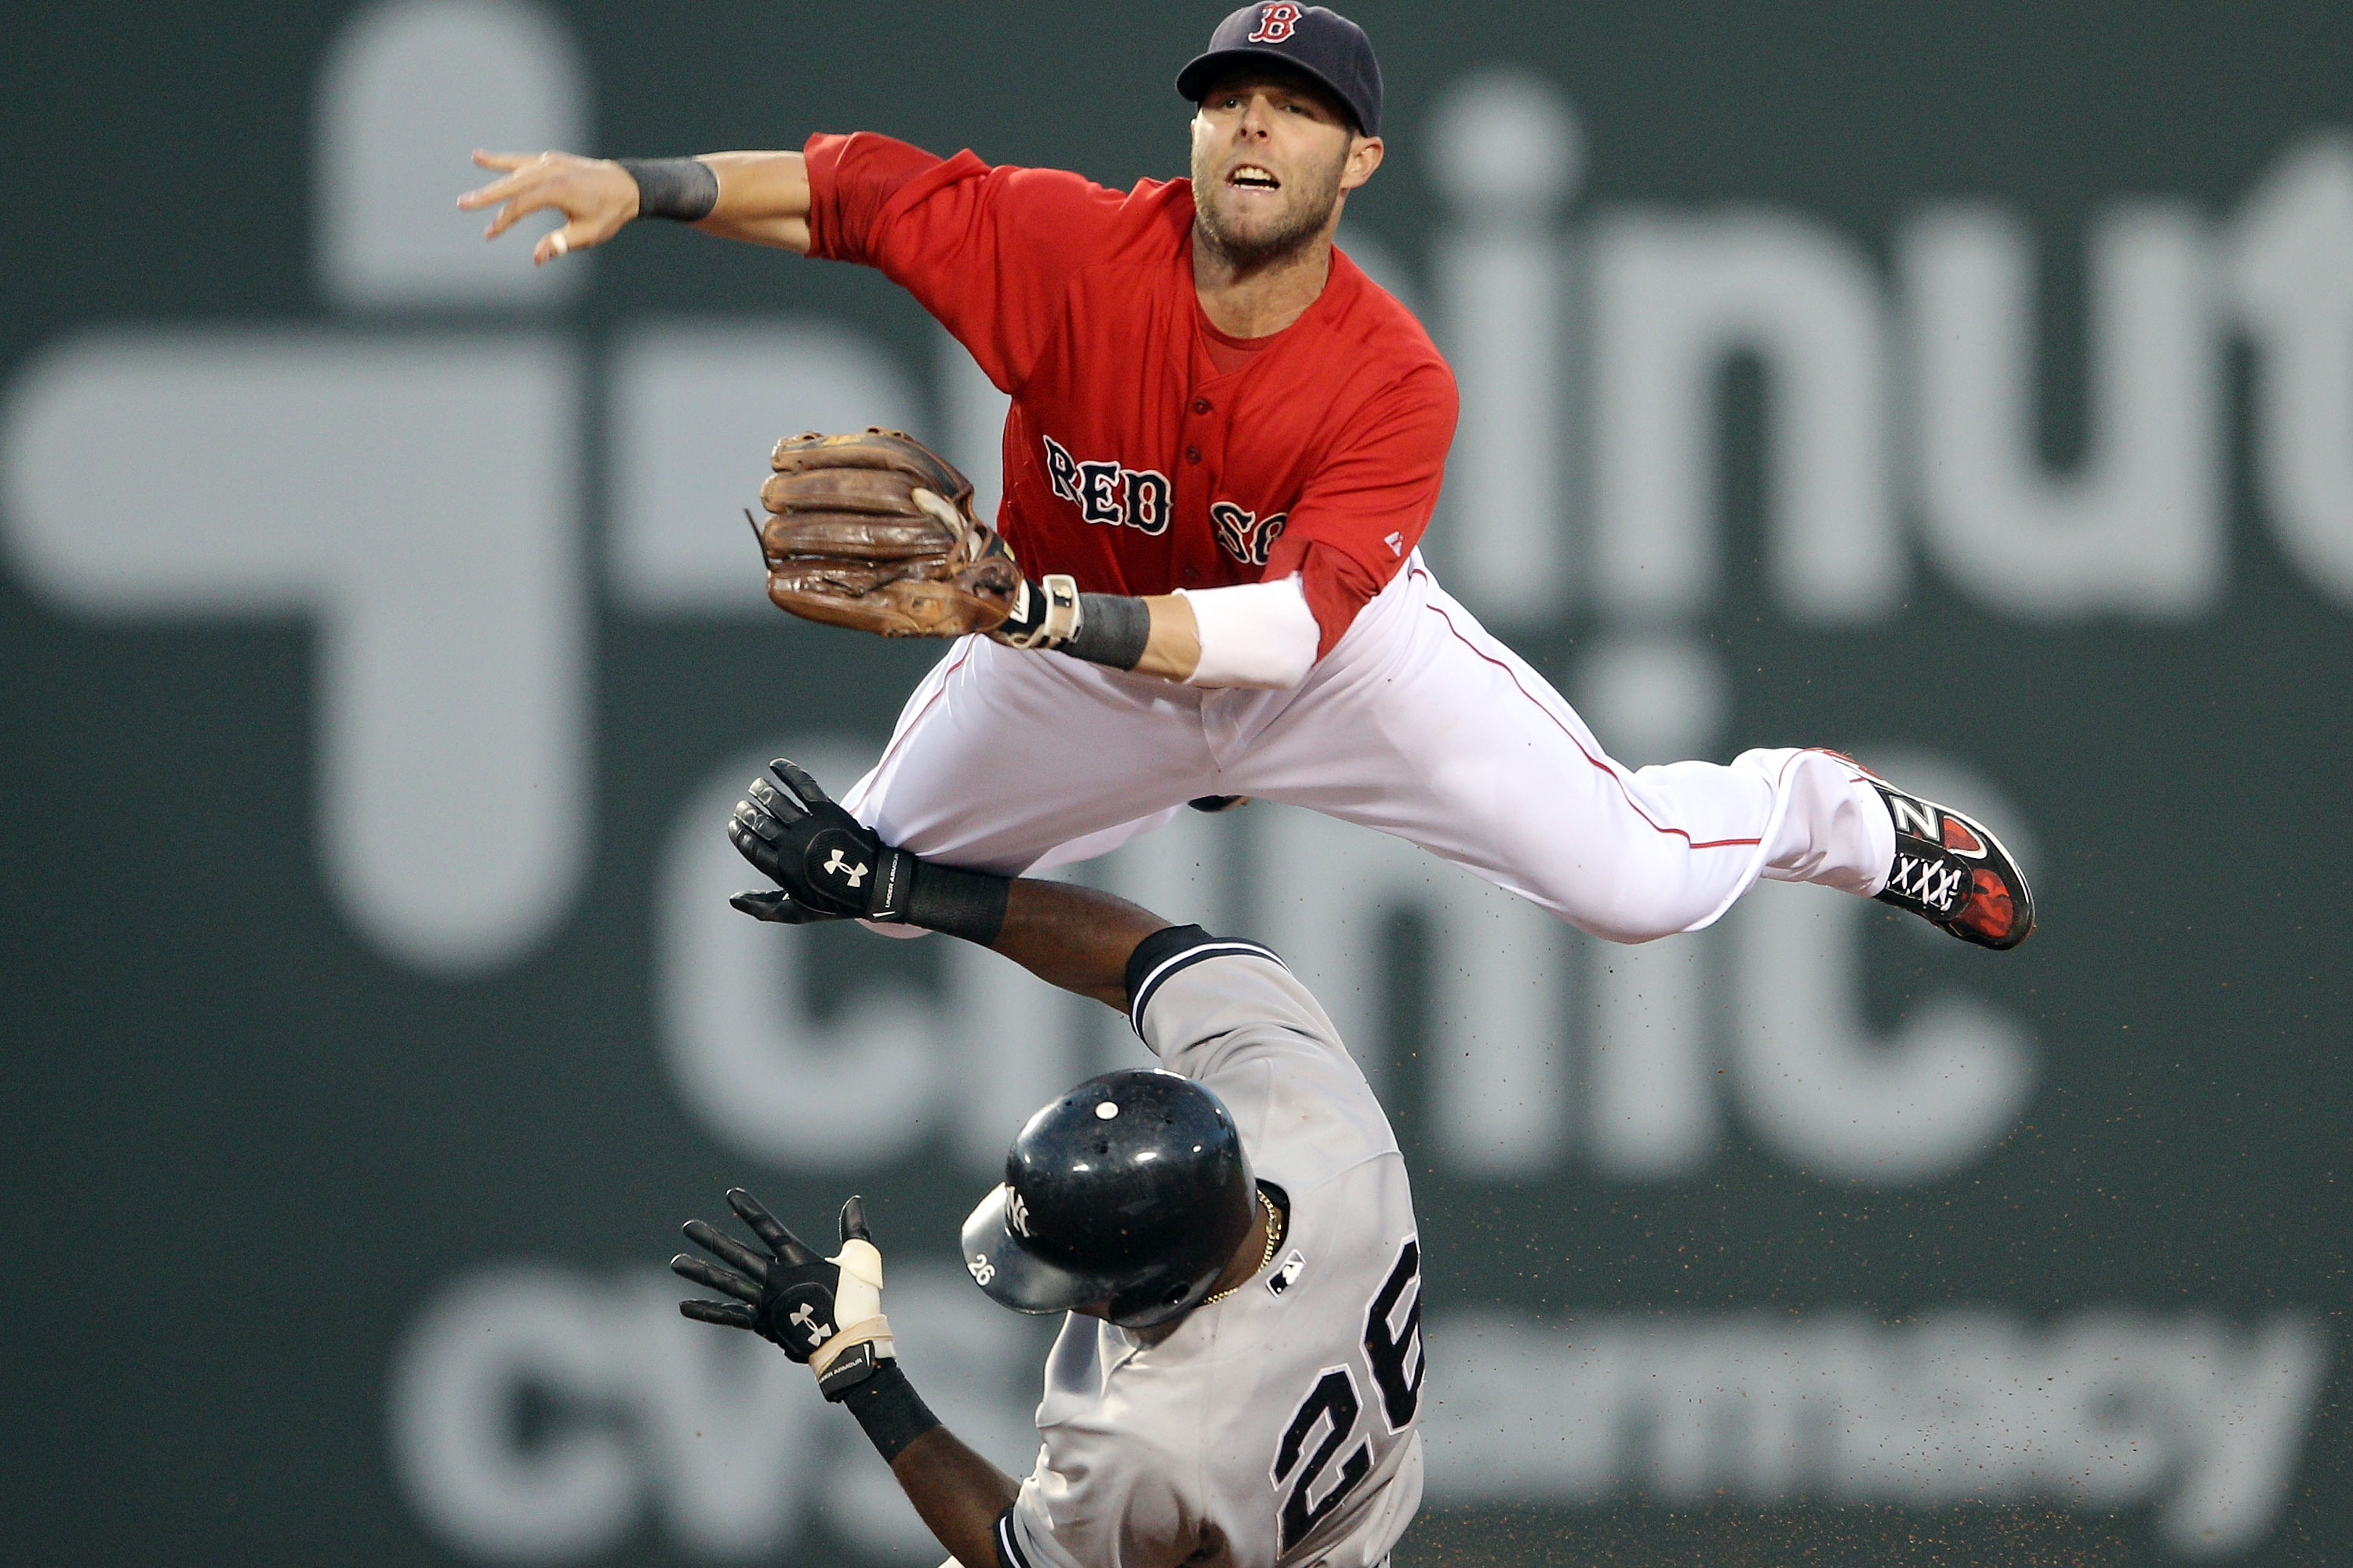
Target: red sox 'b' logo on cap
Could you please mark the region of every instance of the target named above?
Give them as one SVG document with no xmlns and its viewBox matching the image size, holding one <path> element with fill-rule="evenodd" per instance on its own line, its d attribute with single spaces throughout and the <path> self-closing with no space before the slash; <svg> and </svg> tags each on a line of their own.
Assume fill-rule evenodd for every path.
<svg viewBox="0 0 2353 1568">
<path fill-rule="evenodd" d="M 1265 5 L 1261 9 L 1258 27 L 1248 36 L 1247 42 L 1278 43 L 1287 41 L 1293 37 L 1303 14 L 1303 7 L 1287 0 L 1278 0 L 1278 3 Z"/>
</svg>

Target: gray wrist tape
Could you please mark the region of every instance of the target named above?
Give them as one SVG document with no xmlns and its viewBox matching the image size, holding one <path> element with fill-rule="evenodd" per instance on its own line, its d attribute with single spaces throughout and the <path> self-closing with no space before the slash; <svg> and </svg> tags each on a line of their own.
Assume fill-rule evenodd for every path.
<svg viewBox="0 0 2353 1568">
<path fill-rule="evenodd" d="M 1149 608 L 1141 598 L 1088 593 L 1081 595 L 1082 615 L 1078 630 L 1060 650 L 1074 657 L 1123 670 L 1133 670 L 1145 654 L 1152 626 Z"/>
<path fill-rule="evenodd" d="M 648 160 L 622 159 L 616 160 L 635 180 L 639 189 L 640 217 L 662 217 L 692 223 L 708 216 L 715 205 L 719 191 L 717 176 L 710 166 L 692 157 Z"/>
</svg>

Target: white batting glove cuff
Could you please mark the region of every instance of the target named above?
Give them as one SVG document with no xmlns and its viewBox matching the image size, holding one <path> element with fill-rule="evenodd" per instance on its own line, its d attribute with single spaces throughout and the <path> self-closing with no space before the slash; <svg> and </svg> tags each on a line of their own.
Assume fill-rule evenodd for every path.
<svg viewBox="0 0 2353 1568">
<path fill-rule="evenodd" d="M 1081 598 L 1072 577 L 1053 573 L 1036 584 L 1024 579 L 1022 589 L 1008 625 L 1022 625 L 1029 630 L 1009 632 L 1002 628 L 990 635 L 1004 644 L 1025 651 L 1051 650 L 1061 646 L 1078 636 L 1083 621 Z"/>
</svg>

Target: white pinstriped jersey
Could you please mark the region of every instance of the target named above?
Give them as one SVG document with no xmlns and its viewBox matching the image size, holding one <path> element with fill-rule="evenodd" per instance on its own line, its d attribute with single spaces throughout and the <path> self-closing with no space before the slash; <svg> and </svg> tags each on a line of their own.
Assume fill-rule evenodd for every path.
<svg viewBox="0 0 2353 1568">
<path fill-rule="evenodd" d="M 1132 1331 L 1074 1314 L 1067 1319 L 1047 1365 L 1038 1463 L 998 1529 L 998 1552 L 1010 1568 L 1376 1568 L 1417 1511 L 1423 1483 L 1417 1416 L 1422 1383 L 1418 1237 L 1404 1163 L 1383 1110 L 1319 1004 L 1271 952 L 1253 944 L 1210 938 L 1167 954 L 1135 988 L 1132 1021 L 1166 1066 L 1208 1086 L 1230 1109 L 1257 1178 L 1288 1202 L 1289 1224 L 1273 1263 L 1227 1299 L 1195 1309 L 1168 1329 Z"/>
</svg>

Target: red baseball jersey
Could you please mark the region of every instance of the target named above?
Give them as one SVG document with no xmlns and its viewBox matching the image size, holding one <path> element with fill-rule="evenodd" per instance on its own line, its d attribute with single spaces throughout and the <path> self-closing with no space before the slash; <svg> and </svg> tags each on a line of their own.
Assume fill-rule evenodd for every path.
<svg viewBox="0 0 2353 1568">
<path fill-rule="evenodd" d="M 1438 495 L 1459 405 L 1452 375 L 1418 321 L 1335 249 L 1325 289 L 1293 325 L 1224 358 L 1237 367 L 1221 374 L 1190 271 L 1193 202 L 1188 181 L 1142 181 L 1124 196 L 1062 171 L 987 166 L 969 150 L 944 160 L 887 136 L 817 134 L 807 142 L 812 255 L 872 265 L 916 296 L 1013 400 L 1005 432 L 999 526 L 1031 576 L 1068 572 L 1083 590 L 1142 596 L 1279 578 L 1299 571 L 1326 652 L 1422 536 Z"/>
</svg>

